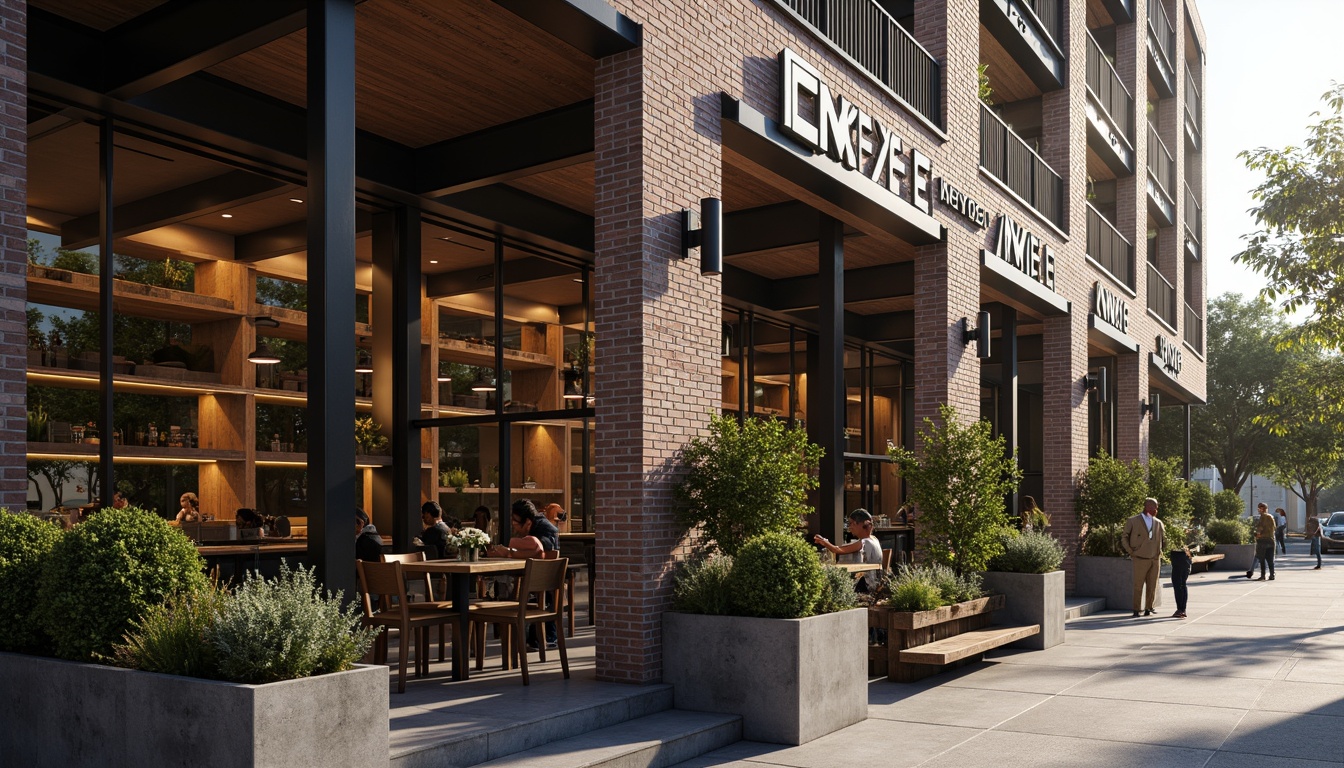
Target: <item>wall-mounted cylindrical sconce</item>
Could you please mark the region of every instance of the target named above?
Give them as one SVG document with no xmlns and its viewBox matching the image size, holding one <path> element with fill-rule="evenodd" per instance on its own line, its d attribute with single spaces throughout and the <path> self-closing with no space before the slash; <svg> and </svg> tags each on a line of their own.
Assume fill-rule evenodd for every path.
<svg viewBox="0 0 1344 768">
<path fill-rule="evenodd" d="M 968 345 L 974 341 L 977 346 L 977 358 L 986 359 L 991 356 L 991 344 L 990 339 L 991 329 L 991 317 L 989 311 L 980 311 L 977 317 L 977 326 L 971 328 L 969 319 L 962 318 L 963 332 L 963 343 Z"/>
<path fill-rule="evenodd" d="M 682 209 L 682 257 L 687 258 L 691 249 L 700 248 L 701 272 L 706 275 L 714 275 L 721 274 L 723 269 L 722 200 L 715 198 L 703 198 L 701 202 L 701 210 L 698 214 L 690 209 Z"/>
<path fill-rule="evenodd" d="M 1104 367 L 1100 367 L 1095 373 L 1088 373 L 1084 378 L 1084 389 L 1088 391 L 1093 391 L 1095 395 L 1097 403 L 1103 404 L 1108 402 L 1108 369 Z"/>
</svg>

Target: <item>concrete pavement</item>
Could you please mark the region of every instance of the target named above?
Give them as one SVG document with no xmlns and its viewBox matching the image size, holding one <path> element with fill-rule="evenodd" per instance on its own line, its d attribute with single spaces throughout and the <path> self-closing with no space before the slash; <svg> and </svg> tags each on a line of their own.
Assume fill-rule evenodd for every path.
<svg viewBox="0 0 1344 768">
<path fill-rule="evenodd" d="M 1325 568 L 1315 571 L 1305 543 L 1296 539 L 1279 561 L 1276 581 L 1247 581 L 1242 574 L 1218 571 L 1191 576 L 1188 619 L 1167 618 L 1176 604 L 1165 579 L 1164 613 L 1148 618 L 1132 619 L 1128 611 L 1097 614 L 1069 622 L 1064 645 L 1044 651 L 1000 651 L 985 662 L 913 684 L 874 681 L 869 688 L 869 720 L 796 748 L 741 742 L 685 763 L 680 768 L 799 768 L 941 766 L 1009 768 L 1013 766 L 1200 767 L 1309 768 L 1344 765 L 1344 555 L 1325 556 Z"/>
</svg>

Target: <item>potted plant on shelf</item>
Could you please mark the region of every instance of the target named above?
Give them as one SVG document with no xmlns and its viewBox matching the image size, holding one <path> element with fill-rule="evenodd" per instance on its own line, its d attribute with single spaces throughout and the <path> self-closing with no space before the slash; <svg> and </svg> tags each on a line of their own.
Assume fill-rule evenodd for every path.
<svg viewBox="0 0 1344 768">
<path fill-rule="evenodd" d="M 809 510 L 806 492 L 818 486 L 815 474 L 822 450 L 808 441 L 804 429 L 774 420 L 748 420 L 740 425 L 734 418 L 712 415 L 707 436 L 693 440 L 681 453 L 685 476 L 677 489 L 680 521 L 699 532 L 698 552 L 680 567 L 675 579 L 674 610 L 664 614 L 663 679 L 672 685 L 677 708 L 742 715 L 744 738 L 798 745 L 867 718 L 865 653 L 867 626 L 866 612 L 854 609 L 853 580 L 843 569 L 823 567 L 815 551 L 797 532 Z M 811 654 L 823 646 L 834 663 L 814 664 Z M 741 658 L 770 658 L 770 665 L 741 665 Z"/>
<path fill-rule="evenodd" d="M 458 493 L 463 493 L 465 488 L 469 481 L 468 473 L 463 468 L 459 466 L 447 470 L 442 473 L 441 482 L 445 487 L 452 487 Z"/>
<path fill-rule="evenodd" d="M 380 432 L 382 427 L 370 416 L 362 415 L 355 418 L 355 437 L 357 453 L 369 455 L 379 455 L 385 452 L 388 445 L 388 438 Z"/>
<path fill-rule="evenodd" d="M 1060 568 L 1066 553 L 1064 547 L 1050 535 L 1040 530 L 1026 530 L 1016 535 L 1005 535 L 1003 542 L 1003 551 L 991 559 L 984 577 L 985 588 L 1005 597 L 1005 606 L 1001 611 L 1001 620 L 1006 623 L 1040 625 L 1040 633 L 1014 643 L 1019 647 L 1038 649 L 1049 648 L 1064 642 L 1065 606 L 1065 572 Z"/>
<path fill-rule="evenodd" d="M 1076 593 L 1083 596 L 1104 597 L 1110 609 L 1127 609 L 1132 604 L 1133 566 L 1121 546 L 1120 541 L 1124 523 L 1131 516 L 1140 512 L 1147 494 L 1147 483 L 1143 465 L 1137 460 L 1127 463 L 1103 453 L 1090 460 L 1078 483 L 1076 506 L 1083 532 L 1083 537 L 1077 565 Z"/>
</svg>

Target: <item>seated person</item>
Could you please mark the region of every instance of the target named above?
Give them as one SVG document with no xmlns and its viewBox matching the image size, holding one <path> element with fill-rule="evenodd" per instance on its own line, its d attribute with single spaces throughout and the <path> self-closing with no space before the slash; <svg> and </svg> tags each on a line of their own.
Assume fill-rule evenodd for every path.
<svg viewBox="0 0 1344 768">
<path fill-rule="evenodd" d="M 446 559 L 449 545 L 448 538 L 456 532 L 442 520 L 442 507 L 435 501 L 427 501 L 421 508 L 421 518 L 424 529 L 415 542 L 418 546 L 423 546 L 427 559 Z"/>
<path fill-rule="evenodd" d="M 178 523 L 187 522 L 200 522 L 201 518 L 198 498 L 196 494 L 192 492 L 185 492 L 180 498 L 180 509 L 175 519 Z"/>
<path fill-rule="evenodd" d="M 473 513 L 473 520 L 469 525 L 478 529 L 486 532 L 493 541 L 497 538 L 496 526 L 489 507 L 484 505 L 476 507 Z"/>
<path fill-rule="evenodd" d="M 381 537 L 367 515 L 363 510 L 356 508 L 355 512 L 356 550 L 357 559 L 369 562 L 381 562 L 383 557 L 383 546 Z"/>
<path fill-rule="evenodd" d="M 525 558 L 556 556 L 559 546 L 558 531 L 537 509 L 530 500 L 521 499 L 514 502 L 511 509 L 511 523 L 513 536 L 508 547 L 493 547 L 490 551 L 494 557 Z M 557 627 L 555 622 L 545 622 L 547 648 L 556 648 Z M 528 641 L 529 648 L 536 648 L 535 628 L 530 626 Z M 548 592 L 545 596 L 546 608 L 552 609 L 552 595 Z"/>
<path fill-rule="evenodd" d="M 262 538 L 264 534 L 264 519 L 251 508 L 239 508 L 235 514 L 235 524 L 239 532 L 239 538 L 246 539 Z"/>
<path fill-rule="evenodd" d="M 824 547 L 836 556 L 838 563 L 868 563 L 881 565 L 883 559 L 881 545 L 873 534 L 874 524 L 870 513 L 860 507 L 849 514 L 848 531 L 855 540 L 843 545 L 835 545 L 818 533 L 814 538 L 814 542 Z M 880 577 L 878 571 L 869 571 L 855 585 L 857 591 L 868 592 L 877 586 Z"/>
</svg>

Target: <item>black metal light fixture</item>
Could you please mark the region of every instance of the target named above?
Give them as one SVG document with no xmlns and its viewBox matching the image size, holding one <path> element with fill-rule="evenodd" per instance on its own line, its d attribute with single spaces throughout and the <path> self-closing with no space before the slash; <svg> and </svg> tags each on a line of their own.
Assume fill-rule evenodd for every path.
<svg viewBox="0 0 1344 768">
<path fill-rule="evenodd" d="M 447 383 L 452 381 L 452 377 L 446 370 L 442 362 L 440 363 L 437 378 L 437 383 Z"/>
<path fill-rule="evenodd" d="M 989 311 L 980 311 L 977 317 L 978 325 L 971 328 L 969 318 L 962 318 L 961 322 L 963 327 L 963 345 L 968 345 L 974 341 L 977 346 L 977 358 L 986 359 L 991 356 L 991 345 L 990 341 L 991 327 L 991 319 Z"/>
<path fill-rule="evenodd" d="M 1090 373 L 1084 376 L 1083 381 L 1085 391 L 1093 391 L 1099 404 L 1108 402 L 1108 369 L 1104 367 L 1097 369 L 1096 373 Z"/>
<path fill-rule="evenodd" d="M 1141 408 L 1141 414 L 1150 416 L 1152 422 L 1160 422 L 1161 396 L 1159 392 L 1151 392 L 1147 401 L 1142 403 Z"/>
<path fill-rule="evenodd" d="M 482 374 L 471 384 L 471 391 L 484 393 L 496 391 L 496 384 L 494 380 L 488 379 Z"/>
<path fill-rule="evenodd" d="M 269 347 L 265 341 L 259 339 L 256 348 L 247 357 L 249 362 L 260 365 L 278 364 L 281 360 Z M 254 326 L 275 328 L 280 326 L 279 321 L 269 316 L 258 316 L 249 318 Z"/>
<path fill-rule="evenodd" d="M 563 395 L 564 400 L 582 400 L 586 397 L 582 390 L 583 373 L 577 367 L 573 367 L 562 370 L 562 375 L 565 380 Z"/>
<path fill-rule="evenodd" d="M 372 357 L 370 352 L 359 348 L 356 355 L 356 361 L 355 374 L 370 374 L 373 372 L 372 363 Z"/>
<path fill-rule="evenodd" d="M 691 249 L 701 248 L 701 272 L 705 275 L 717 275 L 722 273 L 723 265 L 723 248 L 722 225 L 723 219 L 722 200 L 715 198 L 702 198 L 701 203 L 701 210 L 699 214 L 690 209 L 682 209 L 682 258 L 688 258 Z"/>
</svg>

